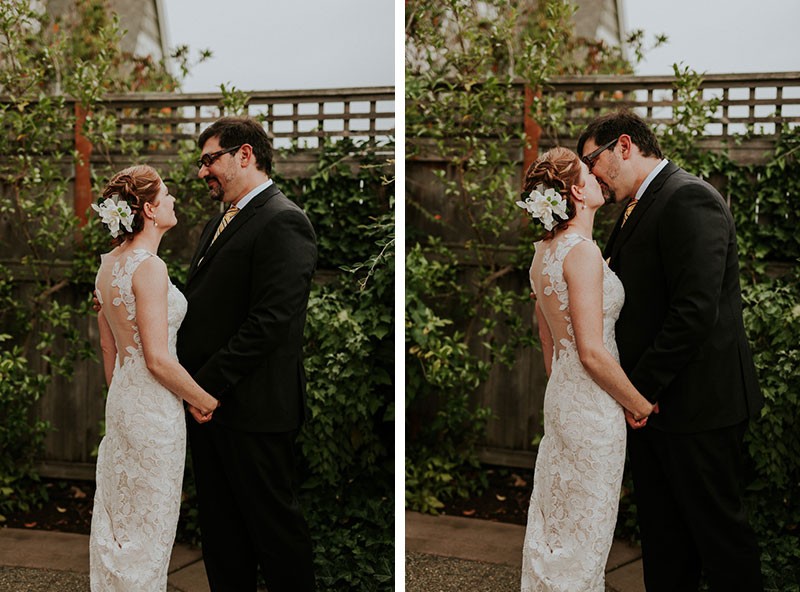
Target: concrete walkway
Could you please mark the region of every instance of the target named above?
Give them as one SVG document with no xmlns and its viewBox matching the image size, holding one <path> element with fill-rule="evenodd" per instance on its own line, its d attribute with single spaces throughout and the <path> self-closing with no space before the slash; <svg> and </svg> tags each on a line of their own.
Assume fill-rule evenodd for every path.
<svg viewBox="0 0 800 592">
<path fill-rule="evenodd" d="M 35 530 L 0 528 L 0 592 L 43 592 L 47 591 L 72 592 L 89 592 L 89 587 L 89 539 L 88 535 Z M 209 592 L 200 550 L 186 545 L 179 544 L 174 547 L 169 568 L 168 592 Z"/>
<path fill-rule="evenodd" d="M 406 512 L 406 592 L 518 592 L 524 526 L 459 517 L 426 515 L 414 512 Z M 0 528 L 0 592 L 88 592 L 88 535 L 33 530 Z M 615 540 L 607 565 L 606 592 L 644 592 L 639 549 Z M 174 547 L 169 569 L 168 592 L 209 592 L 200 551 L 195 548 L 179 544 Z"/>
<path fill-rule="evenodd" d="M 406 511 L 405 531 L 406 539 L 406 592 L 482 592 L 518 592 L 522 549 L 525 527 L 517 525 L 451 516 L 434 516 Z M 640 549 L 616 540 L 609 555 L 606 570 L 606 592 L 644 592 Z"/>
</svg>

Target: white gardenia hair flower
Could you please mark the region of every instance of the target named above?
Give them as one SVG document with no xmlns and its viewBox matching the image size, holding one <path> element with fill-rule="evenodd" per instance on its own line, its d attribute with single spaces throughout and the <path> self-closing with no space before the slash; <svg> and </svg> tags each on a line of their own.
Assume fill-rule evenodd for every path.
<svg viewBox="0 0 800 592">
<path fill-rule="evenodd" d="M 121 224 L 128 233 L 132 232 L 132 225 L 133 219 L 132 212 L 129 205 L 126 201 L 122 200 L 115 194 L 116 200 L 111 198 L 107 198 L 98 205 L 91 203 L 91 207 L 100 214 L 101 220 L 108 228 L 112 237 L 115 238 L 122 233 L 120 226 Z"/>
<path fill-rule="evenodd" d="M 542 223 L 546 230 L 551 231 L 557 222 L 553 216 L 557 216 L 563 220 L 568 220 L 568 215 L 566 211 L 567 205 L 566 199 L 558 192 L 552 188 L 545 188 L 542 184 L 538 184 L 523 201 L 517 201 L 515 204 L 524 209 L 535 219 L 537 219 Z"/>
</svg>

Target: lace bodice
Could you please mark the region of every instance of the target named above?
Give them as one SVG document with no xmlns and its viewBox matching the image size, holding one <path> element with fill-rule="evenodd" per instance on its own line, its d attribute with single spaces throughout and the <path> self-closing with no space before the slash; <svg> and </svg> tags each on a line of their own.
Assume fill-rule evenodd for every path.
<svg viewBox="0 0 800 592">
<path fill-rule="evenodd" d="M 142 249 L 134 249 L 129 254 L 115 257 L 111 254 L 102 255 L 102 263 L 97 275 L 95 287 L 98 299 L 108 320 L 115 338 L 118 354 L 117 367 L 121 365 L 130 357 L 143 355 L 138 325 L 136 321 L 136 303 L 133 291 L 133 276 L 142 262 L 157 255 Z M 187 301 L 180 291 L 170 281 L 168 292 L 167 310 L 168 314 L 168 346 L 171 353 L 176 356 L 177 331 L 187 311 Z M 118 308 L 124 305 L 124 311 L 106 308 L 105 303 L 110 295 L 113 307 Z"/>
<path fill-rule="evenodd" d="M 567 256 L 574 246 L 589 239 L 577 234 L 569 233 L 547 242 L 543 241 L 536 243 L 536 253 L 530 271 L 531 286 L 539 299 L 539 303 L 553 335 L 554 343 L 559 345 L 554 352 L 554 358 L 568 348 L 573 347 L 575 338 L 569 307 L 569 291 L 564 276 L 563 264 Z M 614 334 L 614 326 L 624 303 L 624 289 L 620 280 L 603 262 L 603 329 L 604 345 L 611 351 L 616 352 L 616 344 Z M 553 303 L 552 296 L 558 301 Z"/>
</svg>

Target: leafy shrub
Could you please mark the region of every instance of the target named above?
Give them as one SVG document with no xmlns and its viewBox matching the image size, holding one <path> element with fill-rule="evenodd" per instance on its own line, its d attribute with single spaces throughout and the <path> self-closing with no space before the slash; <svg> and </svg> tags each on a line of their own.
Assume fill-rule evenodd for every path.
<svg viewBox="0 0 800 592">
<path fill-rule="evenodd" d="M 373 284 L 361 293 L 354 278 L 337 285 L 316 287 L 310 301 L 307 333 L 306 366 L 309 378 L 309 403 L 313 416 L 301 433 L 300 443 L 306 469 L 300 496 L 314 537 L 318 581 L 323 590 L 392 590 L 394 535 L 393 468 L 393 368 L 391 299 L 394 295 L 385 283 L 392 275 L 388 266 L 376 274 Z"/>
<path fill-rule="evenodd" d="M 358 174 L 339 169 L 326 188 L 313 174 L 310 185 L 341 214 L 352 204 L 348 225 L 343 235 L 321 222 L 315 222 L 318 234 L 339 247 L 346 269 L 334 282 L 316 286 L 310 298 L 306 333 L 305 366 L 309 378 L 308 391 L 312 418 L 304 428 L 299 439 L 305 467 L 301 496 L 314 540 L 318 583 L 322 590 L 393 590 L 394 573 L 394 284 L 394 218 L 390 199 L 380 208 L 387 175 L 386 164 L 382 167 L 360 167 Z M 362 200 L 372 205 L 351 202 L 352 189 L 357 179 Z M 326 158 L 321 160 L 317 170 L 329 170 Z M 359 231 L 359 241 L 352 235 L 353 230 Z"/>
<path fill-rule="evenodd" d="M 436 172 L 436 190 L 442 192 L 452 212 L 431 212 L 421 194 L 410 187 L 405 196 L 410 210 L 419 213 L 426 229 L 409 227 L 410 246 L 406 266 L 406 506 L 411 509 L 434 512 L 448 499 L 478 491 L 486 479 L 471 477 L 478 464 L 475 449 L 488 420 L 489 410 L 473 408 L 469 396 L 487 377 L 495 361 L 509 363 L 517 346 L 530 340 L 512 306 L 528 295 L 515 294 L 501 287 L 500 280 L 516 269 L 498 245 L 515 244 L 520 237 L 508 233 L 520 223 L 514 204 L 517 173 L 511 152 L 525 141 L 517 123 L 520 107 L 514 80 L 521 75 L 535 87 L 552 72 L 564 47 L 563 25 L 574 9 L 566 1 L 550 0 L 535 9 L 548 17 L 545 25 L 522 31 L 517 20 L 519 5 L 503 0 L 480 2 L 417 0 L 406 3 L 406 122 L 409 157 L 433 155 L 443 163 Z M 458 256 L 472 265 L 470 276 L 459 275 L 458 260 L 446 241 L 459 241 L 467 251 Z M 500 323 L 509 324 L 511 339 L 500 338 L 495 330 Z"/>
<path fill-rule="evenodd" d="M 4 230 L 0 250 L 6 263 L 0 266 L 0 324 L 3 335 L 1 391 L 4 411 L 0 417 L 0 433 L 5 434 L 0 478 L 3 488 L 3 511 L 23 511 L 43 500 L 44 489 L 39 486 L 33 463 L 40 451 L 48 425 L 31 418 L 31 410 L 55 375 L 70 377 L 74 361 L 95 355 L 73 325 L 76 318 L 86 314 L 86 303 L 74 303 L 69 276 L 69 258 L 78 222 L 64 197 L 69 179 L 64 173 L 64 161 L 70 154 L 76 115 L 67 105 L 64 93 L 79 98 L 87 108 L 95 106 L 106 85 L 106 61 L 96 56 L 73 56 L 70 40 L 73 27 L 52 27 L 48 17 L 23 0 L 10 0 L 0 4 L 0 94 L 5 95 L 0 107 L 3 130 L 0 136 L 0 219 Z M 102 109 L 97 109 L 94 117 L 87 120 L 83 131 L 94 138 L 108 121 Z M 108 22 L 98 30 L 97 44 L 105 44 L 118 29 Z"/>
<path fill-rule="evenodd" d="M 752 422 L 746 439 L 751 475 L 746 488 L 746 501 L 750 517 L 762 547 L 762 567 L 768 589 L 797 592 L 800 588 L 800 508 L 796 501 L 800 498 L 800 436 L 796 423 L 800 413 L 800 345 L 797 340 L 800 333 L 800 274 L 796 273 L 789 278 L 762 281 L 745 287 L 744 293 L 746 330 L 753 348 L 755 362 L 765 402 L 760 420 Z"/>
<path fill-rule="evenodd" d="M 483 408 L 474 409 L 469 395 L 488 375 L 488 365 L 471 353 L 461 333 L 452 329 L 453 321 L 439 316 L 427 302 L 450 301 L 455 291 L 455 266 L 428 258 L 420 245 L 416 245 L 406 255 L 406 291 L 405 308 L 406 330 L 406 407 L 408 411 L 406 426 L 406 504 L 408 508 L 433 513 L 443 507 L 443 500 L 467 496 L 486 484 L 485 476 L 478 472 L 479 479 L 472 478 L 479 464 L 475 452 L 476 445 L 481 439 L 491 412 Z"/>
<path fill-rule="evenodd" d="M 3 419 L 0 429 L 0 521 L 4 520 L 3 513 L 26 511 L 46 496 L 44 488 L 37 485 L 39 481 L 33 461 L 42 452 L 45 435 L 49 427 L 44 421 L 31 421 L 29 417 L 32 407 L 40 397 L 47 379 L 31 369 L 20 348 L 16 346 L 9 349 L 0 349 L 0 415 Z M 5 341 L 9 335 L 0 335 L 0 342 Z"/>
<path fill-rule="evenodd" d="M 346 138 L 335 142 L 325 140 L 319 152 L 313 175 L 308 178 L 286 178 L 276 175 L 276 180 L 286 194 L 294 196 L 307 214 L 318 232 L 319 268 L 324 269 L 337 269 L 368 258 L 372 255 L 373 247 L 372 238 L 364 232 L 364 225 L 381 217 L 390 206 L 386 186 L 380 182 L 387 164 L 375 152 L 374 148 L 364 143 L 356 143 Z M 392 150 L 390 145 L 383 150 Z"/>
</svg>

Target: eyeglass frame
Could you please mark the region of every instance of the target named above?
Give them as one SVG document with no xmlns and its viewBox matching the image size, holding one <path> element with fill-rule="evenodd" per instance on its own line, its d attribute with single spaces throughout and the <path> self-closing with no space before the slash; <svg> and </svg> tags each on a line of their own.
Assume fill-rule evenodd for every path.
<svg viewBox="0 0 800 592">
<path fill-rule="evenodd" d="M 225 149 L 222 149 L 213 153 L 203 154 L 196 162 L 199 170 L 204 166 L 208 168 L 222 156 L 228 153 L 234 152 L 240 149 L 245 144 L 242 144 L 237 146 Z"/>
<path fill-rule="evenodd" d="M 603 145 L 593 151 L 587 155 L 581 157 L 581 161 L 587 166 L 590 172 L 591 172 L 597 160 L 602 153 L 606 150 L 611 148 L 619 141 L 620 137 L 618 137 Z"/>
</svg>

